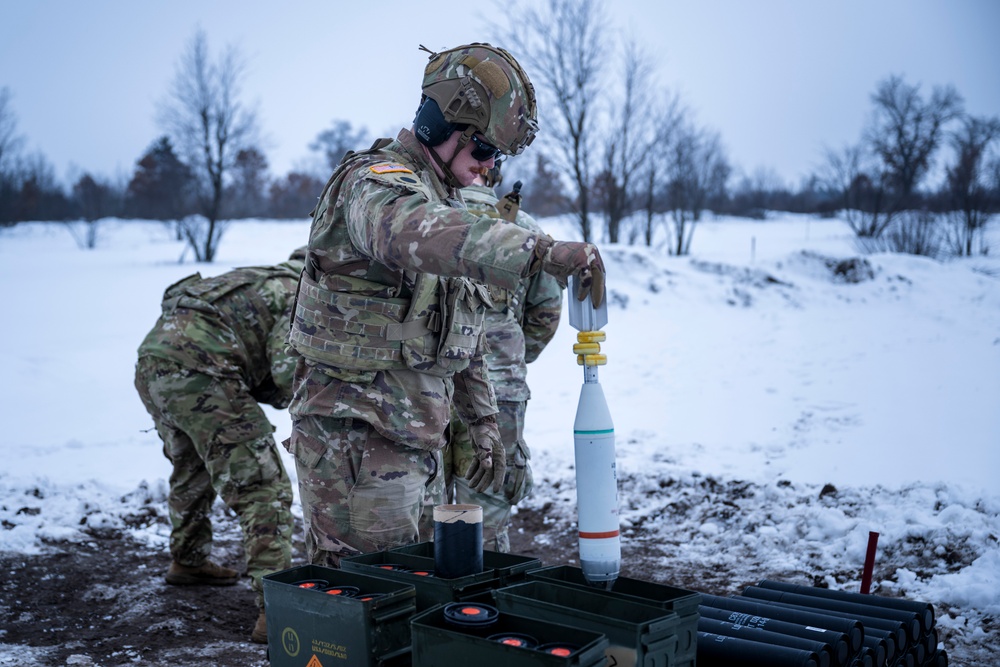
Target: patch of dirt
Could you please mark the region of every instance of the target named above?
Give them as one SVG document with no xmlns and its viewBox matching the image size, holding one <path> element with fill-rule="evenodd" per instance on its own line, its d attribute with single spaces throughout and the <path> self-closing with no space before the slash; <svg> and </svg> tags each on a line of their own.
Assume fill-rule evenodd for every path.
<svg viewBox="0 0 1000 667">
<path fill-rule="evenodd" d="M 46 555 L 0 554 L 0 613 L 5 619 L 0 632 L 0 666 L 52 666 L 72 665 L 110 667 L 120 665 L 226 666 L 267 667 L 266 647 L 248 642 L 258 611 L 247 579 L 228 587 L 166 585 L 163 577 L 170 563 L 169 553 L 153 551 L 125 535 L 80 544 L 56 545 L 60 550 Z M 243 556 L 240 544 L 216 543 L 213 559 L 238 568 Z"/>
<path fill-rule="evenodd" d="M 182 587 L 166 585 L 163 576 L 171 560 L 165 549 L 140 543 L 125 532 L 112 531 L 85 543 L 52 544 L 52 552 L 42 555 L 0 554 L 0 667 L 56 666 L 113 667 L 138 664 L 171 667 L 269 667 L 266 647 L 249 642 L 249 635 L 257 614 L 252 592 L 246 579 L 231 587 Z M 684 545 L 644 540 L 640 529 L 623 544 L 623 575 L 717 595 L 735 594 L 753 581 L 738 581 L 738 569 L 694 563 L 680 556 Z M 572 526 L 545 508 L 519 510 L 511 530 L 512 553 L 539 558 L 543 565 L 577 564 L 577 542 Z M 235 516 L 228 512 L 213 513 L 216 535 L 213 561 L 239 569 L 243 558 Z M 976 653 L 957 649 L 948 651 L 953 664 L 977 664 Z M 299 524 L 293 563 L 304 564 Z M 948 645 L 950 632 L 943 632 L 941 639 Z M 781 578 L 781 573 L 769 573 L 774 578 Z M 997 628 L 983 628 L 993 634 Z"/>
</svg>

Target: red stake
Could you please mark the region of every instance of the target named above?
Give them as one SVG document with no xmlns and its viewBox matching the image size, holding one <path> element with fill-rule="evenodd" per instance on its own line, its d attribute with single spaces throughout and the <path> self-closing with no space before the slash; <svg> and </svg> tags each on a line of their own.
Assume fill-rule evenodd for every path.
<svg viewBox="0 0 1000 667">
<path fill-rule="evenodd" d="M 860 592 L 863 594 L 869 594 L 870 590 L 879 533 L 873 531 L 869 531 L 869 538 L 862 579 Z"/>
</svg>

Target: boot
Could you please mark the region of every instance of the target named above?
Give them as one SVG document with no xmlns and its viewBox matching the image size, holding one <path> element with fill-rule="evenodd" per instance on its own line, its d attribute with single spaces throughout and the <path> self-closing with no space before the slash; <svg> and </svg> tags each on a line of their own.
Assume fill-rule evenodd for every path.
<svg viewBox="0 0 1000 667">
<path fill-rule="evenodd" d="M 268 643 L 267 633 L 265 612 L 261 610 L 251 634 L 251 640 L 253 643 L 264 644 Z"/>
<path fill-rule="evenodd" d="M 174 561 L 170 566 L 165 578 L 166 582 L 173 585 L 203 585 L 226 586 L 235 584 L 239 578 L 239 573 L 235 570 L 217 565 L 211 561 L 207 561 L 199 567 L 191 567 L 182 565 Z"/>
</svg>

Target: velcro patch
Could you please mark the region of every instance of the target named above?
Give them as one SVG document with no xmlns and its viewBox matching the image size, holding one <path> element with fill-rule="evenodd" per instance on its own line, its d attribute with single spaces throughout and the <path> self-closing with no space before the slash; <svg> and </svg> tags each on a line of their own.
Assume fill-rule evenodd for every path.
<svg viewBox="0 0 1000 667">
<path fill-rule="evenodd" d="M 371 171 L 377 174 L 396 173 L 413 173 L 413 171 L 404 165 L 396 163 L 383 163 L 369 167 Z"/>
</svg>

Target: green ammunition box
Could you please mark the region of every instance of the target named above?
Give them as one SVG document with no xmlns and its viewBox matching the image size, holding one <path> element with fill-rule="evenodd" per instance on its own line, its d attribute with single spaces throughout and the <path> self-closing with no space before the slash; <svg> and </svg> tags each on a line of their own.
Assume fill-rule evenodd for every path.
<svg viewBox="0 0 1000 667">
<path fill-rule="evenodd" d="M 551 581 L 563 585 L 568 585 L 590 591 L 599 590 L 602 594 L 660 607 L 672 611 L 678 615 L 680 623 L 677 630 L 678 644 L 674 662 L 668 663 L 672 667 L 694 667 L 697 650 L 697 626 L 699 618 L 698 608 L 701 602 L 701 595 L 695 592 L 663 584 L 620 576 L 615 581 L 610 591 L 595 588 L 587 583 L 580 568 L 572 566 L 562 565 L 541 568 L 527 572 L 527 579 Z"/>
<path fill-rule="evenodd" d="M 646 603 L 605 595 L 599 590 L 587 590 L 543 580 L 535 580 L 496 590 L 495 595 L 497 608 L 501 611 L 550 621 L 603 633 L 610 640 L 607 652 L 609 665 L 627 665 L 645 667 L 669 667 L 676 664 L 680 618 L 675 612 Z"/>
<path fill-rule="evenodd" d="M 415 588 L 410 585 L 364 574 L 306 564 L 268 575 L 262 579 L 268 630 L 268 651 L 271 667 L 386 667 L 408 663 L 411 641 L 410 620 L 416 610 Z M 294 584 L 305 580 L 321 580 L 329 583 L 331 587 L 346 586 L 355 587 L 362 595 L 355 597 L 328 594 L 319 588 L 305 589 Z"/>
<path fill-rule="evenodd" d="M 605 667 L 607 661 L 605 653 L 609 641 L 603 634 L 578 628 L 502 612 L 494 624 L 485 628 L 469 628 L 452 625 L 445 618 L 444 605 L 437 605 L 414 616 L 411 622 L 412 634 L 412 667 L 483 667 L 497 665 L 524 667 Z M 537 648 L 513 646 L 498 640 L 497 635 L 530 635 L 536 642 Z M 549 644 L 573 645 L 573 650 L 564 655 L 551 654 L 538 649 Z"/>
<path fill-rule="evenodd" d="M 416 592 L 416 605 L 419 612 L 438 604 L 468 599 L 481 593 L 499 587 L 499 581 L 492 570 L 485 570 L 481 573 L 450 579 L 439 578 L 396 569 L 382 569 L 386 565 L 397 565 L 410 570 L 433 573 L 434 569 L 434 560 L 430 558 L 403 553 L 383 551 L 342 558 L 341 563 L 342 570 L 362 573 L 413 586 Z"/>
<path fill-rule="evenodd" d="M 483 549 L 483 562 L 484 570 L 492 570 L 499 581 L 499 586 L 504 586 L 524 580 L 527 572 L 542 567 L 541 562 L 536 558 L 510 553 L 505 553 Z M 428 541 L 394 548 L 389 550 L 390 553 L 398 553 L 409 554 L 434 559 L 434 541 Z"/>
</svg>

